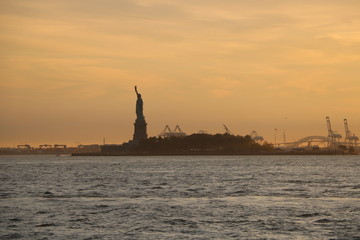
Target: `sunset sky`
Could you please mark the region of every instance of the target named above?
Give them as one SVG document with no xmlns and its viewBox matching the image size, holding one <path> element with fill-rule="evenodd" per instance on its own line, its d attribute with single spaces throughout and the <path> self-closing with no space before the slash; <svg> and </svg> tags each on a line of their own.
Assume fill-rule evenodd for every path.
<svg viewBox="0 0 360 240">
<path fill-rule="evenodd" d="M 135 117 L 135 84 L 144 99 L 144 111 L 150 136 L 158 135 L 167 124 L 173 129 L 177 124 L 188 134 L 204 130 L 210 133 L 224 133 L 223 123 L 235 134 L 245 135 L 255 130 L 269 142 L 274 142 L 274 128 L 279 129 L 278 136 L 281 141 L 284 130 L 288 142 L 310 135 L 327 135 L 325 116 L 331 117 L 333 129 L 344 135 L 343 119 L 347 118 L 352 132 L 360 136 L 360 0 L 221 0 L 54 0 L 0 0 L 0 147 L 27 143 L 33 146 L 41 144 L 101 144 L 104 136 L 107 143 L 120 143 L 132 139 Z"/>
</svg>

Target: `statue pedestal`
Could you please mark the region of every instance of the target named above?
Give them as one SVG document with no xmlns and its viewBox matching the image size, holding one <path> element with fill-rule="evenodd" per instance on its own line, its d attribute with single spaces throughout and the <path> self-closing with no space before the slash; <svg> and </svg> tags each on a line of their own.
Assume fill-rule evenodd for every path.
<svg viewBox="0 0 360 240">
<path fill-rule="evenodd" d="M 143 139 L 147 139 L 147 124 L 145 120 L 146 119 L 136 119 L 135 123 L 134 124 L 134 131 L 133 140 L 136 142 L 138 142 Z"/>
</svg>

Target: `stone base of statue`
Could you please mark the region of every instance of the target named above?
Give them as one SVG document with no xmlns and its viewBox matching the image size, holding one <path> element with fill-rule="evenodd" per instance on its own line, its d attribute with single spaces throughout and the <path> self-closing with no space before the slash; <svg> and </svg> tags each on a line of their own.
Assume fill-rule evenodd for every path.
<svg viewBox="0 0 360 240">
<path fill-rule="evenodd" d="M 136 119 L 135 123 L 134 124 L 134 131 L 133 140 L 136 142 L 138 142 L 143 139 L 147 139 L 147 124 L 145 120 L 146 119 Z"/>
</svg>

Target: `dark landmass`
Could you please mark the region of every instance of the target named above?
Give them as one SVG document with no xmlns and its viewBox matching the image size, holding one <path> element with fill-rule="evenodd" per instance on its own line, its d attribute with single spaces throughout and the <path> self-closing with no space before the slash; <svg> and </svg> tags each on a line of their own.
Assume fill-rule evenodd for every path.
<svg viewBox="0 0 360 240">
<path fill-rule="evenodd" d="M 223 154 L 236 154 L 243 153 L 241 154 L 256 152 L 266 152 L 273 151 L 272 145 L 267 144 L 261 145 L 253 141 L 250 136 L 236 136 L 228 134 L 217 134 L 213 135 L 209 134 L 194 134 L 184 137 L 179 137 L 161 138 L 153 137 L 142 141 L 127 149 L 126 149 L 129 153 L 148 154 L 192 154 L 196 153 Z"/>
<path fill-rule="evenodd" d="M 76 147 L 67 147 L 65 145 L 61 145 L 65 147 L 61 148 L 52 147 L 46 148 L 37 147 L 32 147 L 29 145 L 24 145 L 22 146 L 26 146 L 26 148 L 0 148 L 0 155 L 71 155 L 76 153 L 81 154 L 85 154 L 100 153 L 101 151 L 101 146 L 96 144 L 92 144 L 94 145 L 79 145 Z"/>
<path fill-rule="evenodd" d="M 75 153 L 74 156 L 134 156 L 187 155 L 336 155 L 349 154 L 344 151 L 340 150 L 319 149 L 311 150 L 300 149 L 288 150 L 287 151 L 274 148 L 272 144 L 259 144 L 252 140 L 250 136 L 236 136 L 228 134 L 217 134 L 213 135 L 209 134 L 194 134 L 184 137 L 171 137 L 169 138 L 153 137 L 136 142 L 132 141 L 119 145 L 102 145 L 101 152 L 87 153 Z"/>
</svg>

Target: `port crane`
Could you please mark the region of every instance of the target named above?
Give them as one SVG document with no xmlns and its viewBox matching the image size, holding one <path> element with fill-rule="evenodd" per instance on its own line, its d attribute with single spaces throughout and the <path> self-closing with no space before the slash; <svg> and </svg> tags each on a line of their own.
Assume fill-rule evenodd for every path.
<svg viewBox="0 0 360 240">
<path fill-rule="evenodd" d="M 180 125 L 175 125 L 177 126 L 173 129 L 175 130 L 171 130 L 169 126 L 167 124 L 164 129 L 159 135 L 159 137 L 167 138 L 174 137 L 185 137 L 186 135 L 186 133 L 182 131 L 180 127 L 178 126 Z"/>
<path fill-rule="evenodd" d="M 185 137 L 186 135 L 187 134 L 183 132 L 179 126 L 180 125 L 176 125 L 175 129 L 172 131 L 174 136 L 177 137 Z"/>
<path fill-rule="evenodd" d="M 354 134 L 353 135 L 349 129 L 348 124 L 348 123 L 347 119 L 344 119 L 345 135 L 346 133 L 345 138 L 345 142 L 351 143 L 352 142 L 356 143 L 354 144 L 356 145 L 358 140 L 360 139 Z"/>
<path fill-rule="evenodd" d="M 223 125 L 225 129 L 225 134 L 232 135 L 234 135 L 227 127 L 224 123 Z"/>
<path fill-rule="evenodd" d="M 331 147 L 335 147 L 338 143 L 341 138 L 342 138 L 341 134 L 337 133 L 337 132 L 332 130 L 330 118 L 327 115 L 326 119 L 328 131 L 328 136 L 331 140 L 330 143 Z"/>
</svg>

